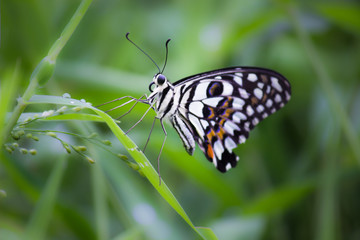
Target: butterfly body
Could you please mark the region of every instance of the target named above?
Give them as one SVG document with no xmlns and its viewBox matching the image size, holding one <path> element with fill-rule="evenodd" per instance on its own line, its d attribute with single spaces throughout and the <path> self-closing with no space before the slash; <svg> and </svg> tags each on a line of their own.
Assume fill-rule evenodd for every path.
<svg viewBox="0 0 360 240">
<path fill-rule="evenodd" d="M 219 171 L 224 172 L 236 166 L 239 159 L 232 151 L 238 144 L 243 143 L 249 136 L 249 132 L 263 119 L 280 109 L 290 100 L 291 90 L 290 85 L 286 78 L 274 71 L 262 68 L 248 67 L 231 67 L 197 74 L 180 80 L 171 84 L 161 72 L 155 75 L 149 88 L 152 92 L 147 99 L 148 103 L 154 107 L 161 122 L 164 118 L 170 121 L 182 140 L 185 148 L 189 154 L 193 154 L 196 141 L 207 158 Z M 152 84 L 156 87 L 151 90 Z"/>
</svg>

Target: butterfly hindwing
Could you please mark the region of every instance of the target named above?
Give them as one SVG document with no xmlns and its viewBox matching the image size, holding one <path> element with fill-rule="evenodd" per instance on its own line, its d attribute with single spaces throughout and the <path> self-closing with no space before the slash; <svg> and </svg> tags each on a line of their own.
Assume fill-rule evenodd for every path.
<svg viewBox="0 0 360 240">
<path fill-rule="evenodd" d="M 236 166 L 238 158 L 232 151 L 238 144 L 243 143 L 249 136 L 249 132 L 253 128 L 262 120 L 284 106 L 290 99 L 291 91 L 289 82 L 280 74 L 270 70 L 260 68 L 244 67 L 233 67 L 194 75 L 174 83 L 175 88 L 179 90 L 181 97 L 178 104 L 179 113 L 183 119 L 187 120 L 193 132 L 194 138 L 206 156 L 208 160 L 212 162 L 219 171 L 224 172 Z"/>
</svg>

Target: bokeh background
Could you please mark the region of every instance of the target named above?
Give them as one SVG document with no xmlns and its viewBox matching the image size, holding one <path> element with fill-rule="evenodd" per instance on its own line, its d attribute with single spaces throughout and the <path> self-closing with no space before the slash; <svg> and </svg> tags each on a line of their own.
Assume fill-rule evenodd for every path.
<svg viewBox="0 0 360 240">
<path fill-rule="evenodd" d="M 360 6 L 357 1 L 301 1 L 229 0 L 219 1 L 211 0 L 153 1 L 139 0 L 125 1 L 106 0 L 94 1 L 75 32 L 58 57 L 53 78 L 37 93 L 62 96 L 65 92 L 77 99 L 83 99 L 96 105 L 127 95 L 138 97 L 148 92 L 148 85 L 157 70 L 151 61 L 124 38 L 126 33 L 162 67 L 165 55 L 165 41 L 170 37 L 168 64 L 164 72 L 171 82 L 203 71 L 232 66 L 259 66 L 276 70 L 288 78 L 292 85 L 292 98 L 286 107 L 257 126 L 251 133 L 247 142 L 235 149 L 240 158 L 238 166 L 225 174 L 218 172 L 206 159 L 197 147 L 194 156 L 187 155 L 176 132 L 167 124 L 168 138 L 160 160 L 161 176 L 177 198 L 195 225 L 210 227 L 220 239 L 324 239 L 360 239 L 360 154 L 359 137 L 360 115 Z M 76 153 L 68 154 L 58 140 L 39 134 L 39 142 L 24 138 L 18 141 L 8 138 L 8 143 L 16 142 L 24 148 L 37 150 L 37 155 L 23 154 L 16 150 L 11 155 L 2 149 L 0 164 L 0 239 L 24 239 L 24 235 L 34 229 L 43 230 L 38 239 L 198 239 L 200 238 L 139 173 L 97 144 L 90 144 L 81 137 L 57 134 L 62 140 L 75 145 L 87 145 L 86 155 L 96 160 L 92 165 L 82 156 Z M 80 0 L 36 0 L 32 1 L 2 0 L 1 7 L 0 80 L 11 76 L 16 68 L 20 82 L 18 96 L 22 95 L 36 66 L 47 53 L 79 5 Z M 112 143 L 111 151 L 129 156 L 105 125 L 74 121 L 53 123 L 37 122 L 30 126 L 34 129 L 66 131 L 84 136 L 96 133 L 99 139 L 109 139 Z M 49 220 L 33 226 L 40 195 L 52 184 L 50 174 L 58 163 L 66 161 L 58 186 L 46 197 L 56 197 L 56 204 Z M 153 111 L 128 134 L 140 148 L 144 147 L 154 115 Z M 157 168 L 156 160 L 164 135 L 157 122 L 145 154 Z M 139 104 L 133 111 L 121 120 L 120 127 L 126 130 L 134 124 L 147 108 Z M 60 106 L 40 106 L 27 111 L 40 111 L 58 108 Z M 123 109 L 111 113 L 115 118 L 127 110 Z"/>
</svg>

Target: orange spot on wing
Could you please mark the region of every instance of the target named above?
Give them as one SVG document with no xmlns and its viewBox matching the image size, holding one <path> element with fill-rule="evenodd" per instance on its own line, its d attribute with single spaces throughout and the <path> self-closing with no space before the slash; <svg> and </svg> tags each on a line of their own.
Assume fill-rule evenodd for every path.
<svg viewBox="0 0 360 240">
<path fill-rule="evenodd" d="M 209 143 L 207 146 L 207 152 L 206 152 L 208 156 L 212 159 L 214 158 L 214 152 L 212 147 Z"/>
<path fill-rule="evenodd" d="M 234 111 L 235 110 L 229 108 L 225 110 L 225 112 L 221 117 L 225 118 L 229 118 L 229 117 Z"/>
<path fill-rule="evenodd" d="M 207 135 L 208 140 L 210 143 L 213 137 L 214 135 L 215 137 L 215 133 L 213 129 L 211 129 L 211 130 Z"/>
<path fill-rule="evenodd" d="M 228 108 L 232 100 L 232 97 L 228 97 L 227 99 L 221 107 L 222 108 Z"/>
<path fill-rule="evenodd" d="M 264 102 L 266 101 L 268 97 L 266 93 L 265 92 L 261 101 L 262 103 L 266 103 Z"/>
<path fill-rule="evenodd" d="M 251 105 L 253 106 L 257 104 L 258 104 L 258 99 L 256 97 L 252 97 L 251 100 Z"/>
<path fill-rule="evenodd" d="M 226 118 L 222 118 L 219 123 L 220 126 L 223 126 L 226 120 Z"/>
<path fill-rule="evenodd" d="M 264 83 L 268 83 L 268 77 L 265 75 L 261 75 L 261 78 Z"/>
<path fill-rule="evenodd" d="M 218 139 L 223 140 L 224 135 L 225 131 L 221 126 L 219 127 L 220 129 L 217 133 L 217 135 Z"/>
<path fill-rule="evenodd" d="M 215 95 L 217 90 L 221 88 L 219 87 L 222 86 L 218 83 L 214 83 L 209 90 L 210 90 L 211 97 L 212 96 L 214 96 Z"/>
<path fill-rule="evenodd" d="M 214 109 L 213 108 L 209 108 L 211 112 L 211 113 L 208 117 L 208 119 L 214 118 L 215 116 Z"/>
</svg>

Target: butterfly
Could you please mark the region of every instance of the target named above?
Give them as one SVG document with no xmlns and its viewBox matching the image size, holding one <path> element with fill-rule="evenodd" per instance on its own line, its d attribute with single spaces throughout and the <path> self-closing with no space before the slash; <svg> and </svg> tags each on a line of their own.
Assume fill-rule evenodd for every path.
<svg viewBox="0 0 360 240">
<path fill-rule="evenodd" d="M 155 87 L 147 98 L 150 105 L 155 104 L 155 110 L 160 121 L 164 119 L 169 120 L 179 135 L 187 152 L 192 156 L 196 142 L 207 158 L 219 171 L 224 172 L 235 167 L 239 158 L 232 150 L 239 144 L 244 143 L 249 136 L 249 132 L 261 121 L 281 108 L 291 99 L 291 87 L 289 81 L 279 73 L 268 69 L 255 67 L 231 67 L 202 73 L 187 77 L 171 84 L 161 72 L 155 75 L 150 85 Z"/>
<path fill-rule="evenodd" d="M 291 99 L 291 87 L 289 81 L 282 75 L 272 70 L 256 67 L 230 67 L 201 73 L 187 77 L 172 84 L 163 73 L 166 63 L 168 50 L 167 46 L 170 39 L 166 42 L 166 59 L 162 72 L 153 59 L 128 38 L 129 32 L 125 37 L 152 60 L 159 70 L 148 87 L 151 93 L 145 100 L 137 100 L 150 105 L 154 109 L 165 133 L 165 138 L 160 153 L 163 148 L 167 134 L 163 124 L 163 120 L 169 120 L 180 137 L 187 152 L 191 155 L 193 154 L 197 143 L 208 160 L 221 172 L 225 172 L 236 166 L 239 158 L 232 150 L 239 144 L 244 143 L 249 136 L 250 131 L 261 121 L 281 108 Z"/>
</svg>

